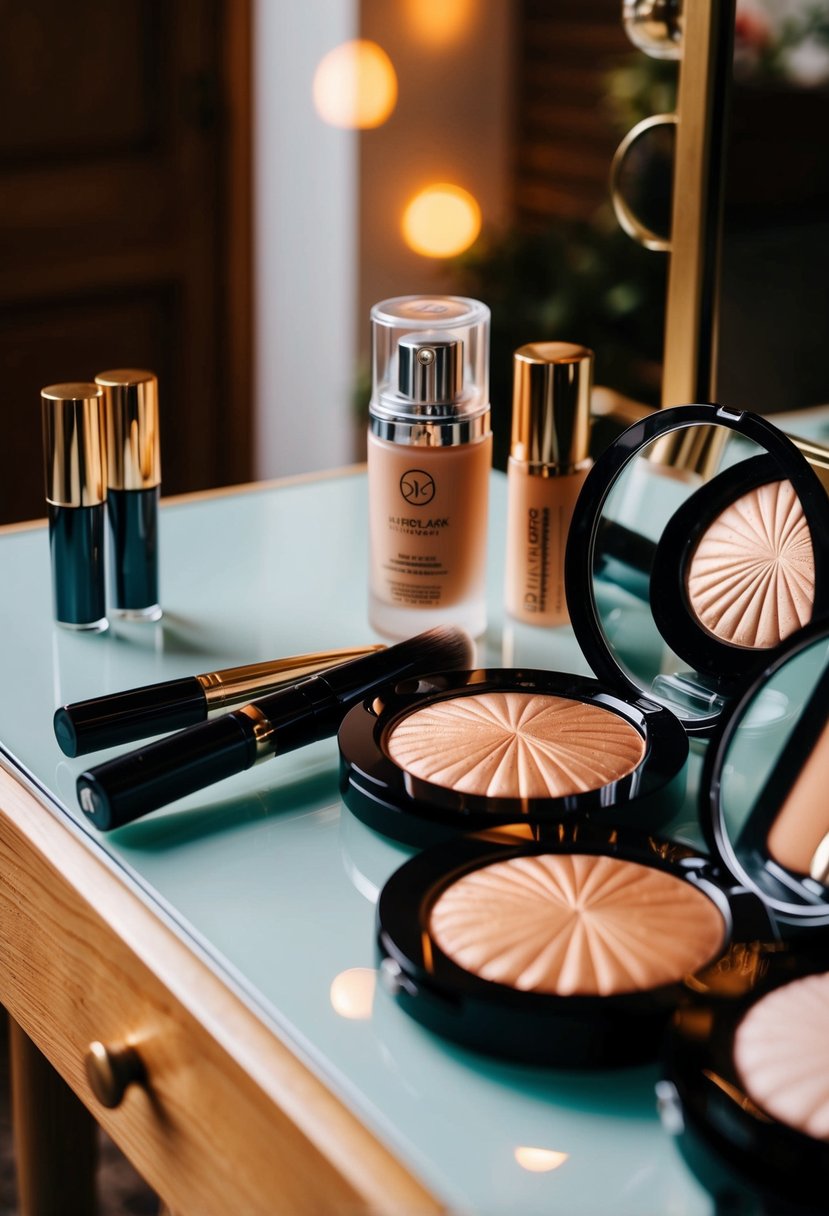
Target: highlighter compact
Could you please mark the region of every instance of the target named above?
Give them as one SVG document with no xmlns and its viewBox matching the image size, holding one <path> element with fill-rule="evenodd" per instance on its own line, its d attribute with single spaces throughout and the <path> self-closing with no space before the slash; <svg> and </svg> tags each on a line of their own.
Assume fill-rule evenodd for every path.
<svg viewBox="0 0 829 1216">
<path fill-rule="evenodd" d="M 825 1181 L 829 1164 L 829 950 L 779 951 L 755 945 L 747 947 L 739 966 L 702 984 L 696 999 L 676 1013 L 664 1048 L 663 1075 L 656 1088 L 658 1105 L 664 1128 L 677 1138 L 683 1157 L 723 1211 L 765 1211 L 802 1216 L 825 1211 Z"/>
<path fill-rule="evenodd" d="M 349 713 L 339 729 L 341 792 L 348 808 L 367 825 L 395 839 L 420 846 L 464 832 L 512 823 L 555 824 L 587 815 L 592 821 L 651 827 L 670 818 L 684 794 L 688 740 L 680 723 L 667 709 L 643 697 L 625 699 L 588 677 L 519 669 L 476 670 L 438 673 L 388 686 Z"/>
<path fill-rule="evenodd" d="M 794 632 L 829 611 L 829 499 L 815 469 L 790 439 L 765 418 L 712 405 L 690 405 L 659 411 L 628 428 L 599 458 L 587 478 L 575 512 L 567 548 L 566 577 L 574 633 L 597 678 L 624 693 L 650 696 L 678 716 L 690 736 L 710 736 L 727 706 L 755 673 L 761 672 Z"/>
<path fill-rule="evenodd" d="M 829 1161 L 829 1095 L 826 1052 L 829 1041 L 829 805 L 825 793 L 829 770 L 829 625 L 825 622 L 797 633 L 771 666 L 747 689 L 706 758 L 700 813 L 712 852 L 743 888 L 760 896 L 773 917 L 782 939 L 772 943 L 749 942 L 731 967 L 696 977 L 689 996 L 673 1017 L 665 1045 L 657 1095 L 664 1126 L 675 1137 L 687 1162 L 722 1210 L 811 1214 L 825 1210 L 825 1182 Z M 759 737 L 756 728 L 770 697 L 787 700 L 791 713 Z"/>
</svg>

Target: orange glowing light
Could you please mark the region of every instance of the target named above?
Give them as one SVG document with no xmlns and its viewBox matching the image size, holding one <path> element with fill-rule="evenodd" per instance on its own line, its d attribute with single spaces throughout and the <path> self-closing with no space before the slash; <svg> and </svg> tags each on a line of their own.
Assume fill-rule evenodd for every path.
<svg viewBox="0 0 829 1216">
<path fill-rule="evenodd" d="M 390 58 L 378 44 L 369 40 L 359 39 L 340 44 L 325 55 L 318 65 L 314 75 L 312 90 L 315 107 L 320 117 L 330 125 L 348 129 L 366 129 L 378 127 L 388 119 L 396 104 L 398 88 L 396 74 Z"/>
<path fill-rule="evenodd" d="M 414 36 L 422 44 L 436 48 L 446 47 L 458 42 L 469 32 L 477 4 L 477 0 L 407 0 L 406 9 L 407 23 Z"/>
<path fill-rule="evenodd" d="M 351 1020 L 365 1020 L 371 1018 L 376 982 L 376 972 L 373 968 L 357 967 L 348 969 L 338 974 L 332 982 L 330 989 L 330 1001 L 336 1013 L 342 1017 Z"/>
<path fill-rule="evenodd" d="M 481 228 L 481 209 L 475 197 L 459 186 L 449 183 L 437 183 L 424 188 L 407 204 L 402 221 L 402 232 L 407 245 L 417 253 L 430 257 L 449 257 L 463 252 L 476 240 Z"/>
<path fill-rule="evenodd" d="M 557 1169 L 569 1159 L 569 1153 L 535 1147 L 525 1146 L 519 1146 L 514 1151 L 515 1160 L 524 1169 L 531 1172 L 547 1172 Z"/>
</svg>

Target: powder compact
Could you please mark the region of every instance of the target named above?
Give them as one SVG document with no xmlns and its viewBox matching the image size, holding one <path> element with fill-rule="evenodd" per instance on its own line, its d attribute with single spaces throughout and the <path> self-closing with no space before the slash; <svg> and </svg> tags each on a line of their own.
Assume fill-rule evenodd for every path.
<svg viewBox="0 0 829 1216">
<path fill-rule="evenodd" d="M 626 1064 L 656 1057 L 670 1014 L 700 1007 L 716 992 L 713 1015 L 741 985 L 748 955 L 792 966 L 805 948 L 821 950 L 829 972 L 829 874 L 826 869 L 829 803 L 809 795 L 820 772 L 829 779 L 829 625 L 822 623 L 797 632 L 730 708 L 709 748 L 700 785 L 700 818 L 711 853 L 652 835 L 582 820 L 542 826 L 526 823 L 457 837 L 418 853 L 391 876 L 380 894 L 377 912 L 381 973 L 403 1009 L 435 1031 L 464 1045 L 499 1055 L 568 1067 Z M 780 710 L 769 719 L 769 697 Z"/>
<path fill-rule="evenodd" d="M 623 695 L 645 695 L 673 710 L 691 736 L 710 736 L 726 706 L 796 630 L 829 612 L 829 496 L 815 469 L 788 438 L 764 417 L 707 405 L 693 405 L 658 411 L 626 430 L 597 461 L 582 490 L 571 527 L 566 556 L 566 581 L 574 633 L 597 678 Z"/>
<path fill-rule="evenodd" d="M 684 793 L 688 741 L 676 716 L 644 697 L 625 699 L 584 677 L 537 671 L 483 669 L 442 673 L 398 683 L 348 714 L 340 728 L 341 790 L 345 802 L 358 818 L 389 837 L 420 846 L 463 832 L 519 821 L 552 825 L 577 815 L 602 823 L 617 823 L 621 806 L 628 822 L 647 828 L 670 818 Z"/>
<path fill-rule="evenodd" d="M 825 1213 L 825 1187 L 829 1169 L 829 951 L 775 952 L 767 947 L 749 944 L 731 969 L 700 984 L 699 999 L 676 1010 L 663 1052 L 663 1079 L 656 1083 L 657 1103 L 664 1128 L 675 1137 L 686 1163 L 715 1198 L 717 1212 Z"/>
<path fill-rule="evenodd" d="M 689 736 L 708 736 L 747 678 L 760 669 L 800 625 L 829 611 L 829 552 L 821 538 L 829 536 L 829 499 L 815 472 L 790 440 L 761 417 L 705 404 L 658 411 L 627 430 L 595 463 L 575 507 L 566 554 L 566 592 L 573 630 L 598 681 L 561 673 L 507 669 L 443 673 L 389 685 L 346 715 L 339 732 L 341 793 L 348 808 L 370 827 L 405 843 L 423 846 L 462 831 L 475 831 L 519 821 L 541 826 L 588 818 L 598 824 L 656 831 L 667 823 L 682 800 Z M 750 636 L 744 636 L 731 618 L 754 619 Z M 773 723 L 782 707 L 770 697 L 764 708 Z"/>
<path fill-rule="evenodd" d="M 690 998 L 676 1012 L 668 1034 L 658 1095 L 664 1125 L 676 1135 L 686 1160 L 726 1211 L 743 1211 L 739 1203 L 759 1198 L 774 1212 L 826 1211 L 825 1182 L 829 1165 L 829 803 L 829 625 L 803 630 L 739 701 L 706 760 L 701 814 L 712 849 L 743 887 L 757 893 L 772 914 L 784 940 L 773 943 L 750 942 L 731 965 L 694 979 Z M 787 700 L 796 711 L 782 724 L 759 740 L 751 726 L 770 694 Z"/>
</svg>

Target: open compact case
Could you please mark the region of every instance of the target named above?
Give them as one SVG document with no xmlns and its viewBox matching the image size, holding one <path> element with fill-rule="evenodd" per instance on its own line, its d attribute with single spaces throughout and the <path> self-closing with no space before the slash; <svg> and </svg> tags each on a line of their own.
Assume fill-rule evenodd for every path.
<svg viewBox="0 0 829 1216">
<path fill-rule="evenodd" d="M 348 713 L 340 728 L 341 792 L 347 807 L 369 826 L 397 840 L 420 846 L 457 834 L 521 822 L 541 827 L 576 822 L 651 830 L 666 825 L 683 799 L 689 736 L 709 736 L 736 694 L 798 628 L 829 611 L 829 497 L 804 456 L 778 429 L 762 418 L 706 404 L 659 411 L 631 427 L 597 460 L 581 491 L 570 528 L 565 575 L 568 606 L 576 638 L 598 680 L 551 672 L 509 669 L 444 672 L 387 686 Z M 784 709 L 770 697 L 763 705 L 771 723 Z"/>
<path fill-rule="evenodd" d="M 829 681 L 829 624 L 798 632 L 727 713 L 707 755 L 699 793 L 699 816 L 711 853 L 642 833 L 601 827 L 587 821 L 540 827 L 527 824 L 457 837 L 417 854 L 392 875 L 381 892 L 377 912 L 381 972 L 401 1006 L 416 1019 L 456 1042 L 494 1054 L 570 1067 L 623 1065 L 657 1057 L 666 1023 L 677 1010 L 675 1035 L 687 1024 L 698 1056 L 702 1010 L 707 1004 L 712 1027 L 720 1016 L 731 1018 L 734 992 L 744 998 L 748 960 L 758 981 L 767 979 L 768 966 L 795 968 L 805 951 L 821 951 L 829 974 L 829 879 L 825 867 L 825 843 L 829 837 L 829 809 L 809 794 L 810 784 L 829 771 L 826 686 Z M 794 767 L 792 749 L 806 727 L 811 746 L 804 768 Z M 829 1043 L 829 979 L 822 1032 Z M 688 1089 L 698 1095 L 697 1077 Z"/>
<path fill-rule="evenodd" d="M 665 1127 L 678 1136 L 680 1147 L 699 1178 L 730 1212 L 757 1211 L 739 1205 L 760 1199 L 771 1213 L 826 1211 L 825 1182 L 829 1168 L 829 818 L 829 625 L 799 633 L 767 672 L 744 693 L 707 760 L 702 786 L 709 802 L 701 808 L 712 848 L 739 882 L 762 898 L 785 937 L 785 944 L 753 942 L 728 966 L 694 978 L 691 998 L 677 1010 L 667 1037 L 659 1099 Z M 794 708 L 787 721 L 758 737 L 755 723 L 767 717 L 764 704 L 772 696 Z"/>
</svg>

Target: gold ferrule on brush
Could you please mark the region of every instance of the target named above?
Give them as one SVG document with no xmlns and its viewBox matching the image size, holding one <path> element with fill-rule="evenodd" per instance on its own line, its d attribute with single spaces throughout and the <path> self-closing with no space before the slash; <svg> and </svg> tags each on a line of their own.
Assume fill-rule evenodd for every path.
<svg viewBox="0 0 829 1216">
<path fill-rule="evenodd" d="M 45 387 L 41 393 L 43 445 L 47 502 L 56 506 L 83 507 L 98 505 L 106 500 L 104 411 L 102 390 L 96 385 L 89 383 L 66 383 Z"/>
<path fill-rule="evenodd" d="M 255 749 L 254 764 L 271 756 L 275 753 L 275 726 L 257 706 L 250 704 L 243 707 L 237 711 L 250 719 L 253 724 L 254 730 Z"/>
<path fill-rule="evenodd" d="M 103 390 L 107 433 L 107 486 L 116 490 L 146 490 L 158 486 L 161 480 L 157 377 L 152 372 L 133 369 L 120 369 L 99 373 L 95 382 Z"/>
<path fill-rule="evenodd" d="M 203 689 L 208 709 L 213 710 L 238 703 L 242 700 L 252 700 L 276 689 L 280 686 L 374 652 L 385 649 L 383 644 L 358 648 L 347 648 L 306 654 L 202 674 L 195 677 Z"/>
<path fill-rule="evenodd" d="M 524 345 L 514 352 L 511 457 L 531 466 L 534 471 L 544 475 L 568 475 L 584 465 L 589 455 L 593 353 L 587 347 L 565 342 L 538 342 Z"/>
</svg>

